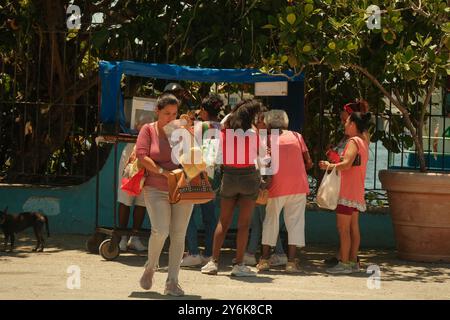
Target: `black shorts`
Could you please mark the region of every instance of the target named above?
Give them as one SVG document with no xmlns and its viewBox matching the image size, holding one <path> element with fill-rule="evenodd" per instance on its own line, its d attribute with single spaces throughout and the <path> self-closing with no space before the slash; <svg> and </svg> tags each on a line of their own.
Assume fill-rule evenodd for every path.
<svg viewBox="0 0 450 320">
<path fill-rule="evenodd" d="M 219 195 L 223 198 L 228 199 L 233 199 L 246 198 L 256 200 L 258 197 L 261 180 L 260 172 L 253 166 L 249 167 L 239 168 L 224 166 L 223 169 L 223 175 L 221 183 Z"/>
</svg>

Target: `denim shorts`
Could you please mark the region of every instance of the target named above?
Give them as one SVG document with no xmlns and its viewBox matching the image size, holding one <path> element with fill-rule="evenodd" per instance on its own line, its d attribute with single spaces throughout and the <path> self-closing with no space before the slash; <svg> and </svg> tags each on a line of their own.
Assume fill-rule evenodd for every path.
<svg viewBox="0 0 450 320">
<path fill-rule="evenodd" d="M 259 190 L 261 182 L 261 177 L 259 171 L 253 166 L 249 167 L 239 168 L 224 166 L 223 169 L 223 175 L 221 183 L 219 195 L 223 198 L 228 199 L 233 199 L 246 198 L 255 200 L 258 198 Z"/>
</svg>

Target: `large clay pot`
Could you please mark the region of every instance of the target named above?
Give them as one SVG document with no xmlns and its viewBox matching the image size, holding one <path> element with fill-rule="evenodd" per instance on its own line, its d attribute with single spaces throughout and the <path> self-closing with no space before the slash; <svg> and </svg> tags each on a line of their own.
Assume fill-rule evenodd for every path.
<svg viewBox="0 0 450 320">
<path fill-rule="evenodd" d="M 388 193 L 389 205 L 393 223 L 399 258 L 413 261 L 436 262 L 441 261 L 450 262 L 450 173 L 425 173 L 402 170 L 383 170 L 378 174 L 383 187 Z"/>
</svg>

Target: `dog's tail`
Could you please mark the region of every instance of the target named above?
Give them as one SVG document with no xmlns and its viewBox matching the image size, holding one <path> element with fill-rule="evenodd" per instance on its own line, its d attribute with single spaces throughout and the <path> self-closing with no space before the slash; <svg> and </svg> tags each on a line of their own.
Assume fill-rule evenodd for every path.
<svg viewBox="0 0 450 320">
<path fill-rule="evenodd" d="M 45 222 L 47 233 L 47 237 L 50 237 L 48 222 L 48 218 L 45 214 L 44 216 Z"/>
</svg>

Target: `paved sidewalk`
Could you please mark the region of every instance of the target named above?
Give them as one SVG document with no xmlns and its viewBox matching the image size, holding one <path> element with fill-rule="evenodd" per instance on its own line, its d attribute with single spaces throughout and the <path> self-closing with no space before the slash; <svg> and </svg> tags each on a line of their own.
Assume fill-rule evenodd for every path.
<svg viewBox="0 0 450 320">
<path fill-rule="evenodd" d="M 297 275 L 288 275 L 281 269 L 276 269 L 253 278 L 233 278 L 229 276 L 231 269 L 232 250 L 224 250 L 219 274 L 215 276 L 202 275 L 198 269 L 183 269 L 180 273 L 180 283 L 187 295 L 183 299 L 249 299 L 253 300 L 276 299 L 290 300 L 297 299 L 450 299 L 450 264 L 431 264 L 406 262 L 397 259 L 393 250 L 363 250 L 361 254 L 364 265 L 377 264 L 381 272 L 381 288 L 370 290 L 368 286 L 375 286 L 377 282 L 371 281 L 370 274 L 363 273 L 340 276 L 326 275 L 322 260 L 332 254 L 333 248 L 312 246 L 305 249 L 301 256 L 301 266 L 304 272 Z M 31 252 L 34 241 L 26 236 L 20 237 L 16 240 L 17 246 L 15 253 L 0 252 L 0 299 L 167 299 L 173 298 L 162 295 L 164 282 L 166 277 L 167 253 L 162 254 L 160 264 L 163 269 L 155 274 L 155 284 L 151 291 L 146 292 L 140 288 L 138 283 L 146 258 L 146 254 L 124 253 L 114 261 L 105 261 L 98 255 L 85 253 L 84 247 L 87 236 L 71 235 L 55 235 L 48 239 L 47 250 L 42 253 Z M 67 270 L 72 265 L 78 266 L 80 271 L 80 289 L 68 289 L 67 284 L 75 269 Z"/>
</svg>

